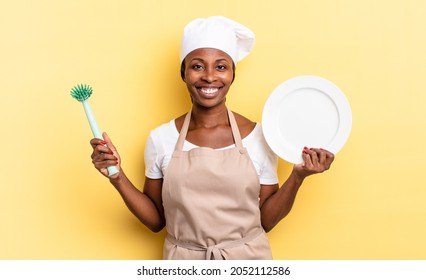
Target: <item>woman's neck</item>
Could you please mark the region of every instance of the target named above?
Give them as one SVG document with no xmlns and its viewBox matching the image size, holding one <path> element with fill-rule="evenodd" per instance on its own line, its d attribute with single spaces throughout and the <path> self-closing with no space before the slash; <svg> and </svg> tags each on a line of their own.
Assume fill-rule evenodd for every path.
<svg viewBox="0 0 426 280">
<path fill-rule="evenodd" d="M 223 105 L 212 108 L 204 108 L 193 106 L 191 116 L 191 123 L 193 127 L 198 128 L 211 128 L 223 125 L 229 125 L 228 112 L 224 103 Z"/>
</svg>

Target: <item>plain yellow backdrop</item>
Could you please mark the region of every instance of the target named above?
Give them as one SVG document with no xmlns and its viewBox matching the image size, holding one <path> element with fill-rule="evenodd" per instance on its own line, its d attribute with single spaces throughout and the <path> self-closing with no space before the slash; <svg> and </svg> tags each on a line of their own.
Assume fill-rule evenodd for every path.
<svg viewBox="0 0 426 280">
<path fill-rule="evenodd" d="M 258 1 L 250 0 L 182 1 L 146 0 L 105 1 L 0 0 L 0 132 L 1 161 L 0 174 L 0 259 L 160 259 L 165 233 L 153 234 L 132 216 L 113 187 L 91 166 L 89 141 L 92 136 L 81 105 L 69 96 L 70 88 L 79 83 L 88 83 L 95 89 L 90 101 L 102 131 L 107 131 L 120 152 L 127 175 L 141 188 L 144 180 L 143 152 L 149 130 L 187 111 L 190 107 L 188 95 L 179 75 L 179 44 L 183 26 L 193 18 L 215 15 L 224 15 L 247 25 L 256 33 L 257 39 L 253 52 L 237 66 L 236 80 L 228 95 L 229 108 L 260 122 L 263 105 L 271 91 L 283 81 L 298 75 L 318 75 L 333 81 L 347 96 L 353 112 L 353 125 L 350 137 L 329 172 L 306 179 L 292 211 L 269 235 L 275 259 L 426 259 L 426 157 L 425 148 L 426 138 L 425 87 L 426 59 L 426 0 L 340 0 Z M 281 184 L 293 166 L 280 159 L 279 173 Z"/>
</svg>

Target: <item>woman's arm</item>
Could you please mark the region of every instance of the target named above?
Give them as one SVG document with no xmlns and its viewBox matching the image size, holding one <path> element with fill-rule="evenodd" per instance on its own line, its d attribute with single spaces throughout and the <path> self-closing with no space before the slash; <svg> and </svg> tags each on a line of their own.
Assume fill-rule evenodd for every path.
<svg viewBox="0 0 426 280">
<path fill-rule="evenodd" d="M 266 232 L 270 231 L 275 225 L 289 213 L 294 203 L 297 193 L 305 178 L 310 175 L 320 173 L 330 168 L 330 166 L 334 159 L 334 155 L 330 152 L 322 149 L 309 149 L 305 148 L 302 155 L 304 160 L 303 164 L 294 165 L 292 172 L 288 178 L 280 188 L 278 188 L 278 184 L 269 186 L 261 186 L 260 197 L 261 223 Z"/>
<path fill-rule="evenodd" d="M 164 213 L 162 203 L 162 179 L 155 179 L 145 178 L 144 191 L 142 192 L 133 185 L 121 169 L 119 177 L 110 180 L 121 196 L 129 210 L 147 227 L 154 232 L 158 232 L 164 228 L 165 223 Z"/>
<path fill-rule="evenodd" d="M 120 194 L 130 211 L 145 225 L 152 231 L 157 232 L 164 228 L 165 224 L 164 212 L 162 205 L 162 179 L 153 179 L 145 178 L 144 190 L 143 192 L 135 187 L 125 174 L 120 165 L 121 161 L 119 154 L 106 133 L 104 133 L 103 136 L 105 140 L 99 139 L 92 139 L 90 142 L 93 149 L 92 157 L 92 161 L 96 169 L 105 176 L 108 176 L 107 166 L 116 165 L 119 172 L 108 179 Z"/>
</svg>

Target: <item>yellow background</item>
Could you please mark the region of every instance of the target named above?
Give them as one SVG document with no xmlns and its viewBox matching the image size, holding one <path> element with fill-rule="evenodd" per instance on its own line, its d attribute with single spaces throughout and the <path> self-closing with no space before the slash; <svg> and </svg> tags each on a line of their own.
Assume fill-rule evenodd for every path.
<svg viewBox="0 0 426 280">
<path fill-rule="evenodd" d="M 182 27 L 193 18 L 222 14 L 249 26 L 257 35 L 256 45 L 252 53 L 238 65 L 236 79 L 228 98 L 228 107 L 260 122 L 263 104 L 272 90 L 286 79 L 300 75 L 318 75 L 333 81 L 346 95 L 353 110 L 353 128 L 348 142 L 339 153 L 330 171 L 307 179 L 299 193 L 293 211 L 269 235 L 275 259 L 426 259 L 426 152 L 425 76 L 426 69 L 426 1 L 420 0 L 341 0 L 255 1 L 247 0 L 183 1 L 147 0 L 104 1 L 0 0 L 0 95 L 1 166 L 0 211 L 0 259 L 160 259 L 164 232 L 152 234 L 132 216 L 113 187 L 91 166 L 89 141 L 92 136 L 81 105 L 69 96 L 70 88 L 79 83 L 88 83 L 95 89 L 90 101 L 101 128 L 109 133 L 120 152 L 127 175 L 141 188 L 144 177 L 143 149 L 149 130 L 187 111 L 191 103 L 179 75 L 178 50 Z M 282 183 L 292 165 L 280 160 L 279 172 Z"/>
</svg>

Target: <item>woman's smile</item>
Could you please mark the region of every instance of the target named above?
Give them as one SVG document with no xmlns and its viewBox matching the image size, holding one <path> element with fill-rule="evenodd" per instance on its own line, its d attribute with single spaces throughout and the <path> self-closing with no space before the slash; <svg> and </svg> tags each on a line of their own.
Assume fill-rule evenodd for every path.
<svg viewBox="0 0 426 280">
<path fill-rule="evenodd" d="M 200 88 L 199 90 L 203 93 L 209 95 L 211 95 L 218 92 L 219 89 L 217 88 Z"/>
<path fill-rule="evenodd" d="M 196 87 L 197 90 L 200 97 L 206 99 L 211 99 L 216 98 L 220 93 L 220 89 L 222 88 L 216 87 Z"/>
</svg>

